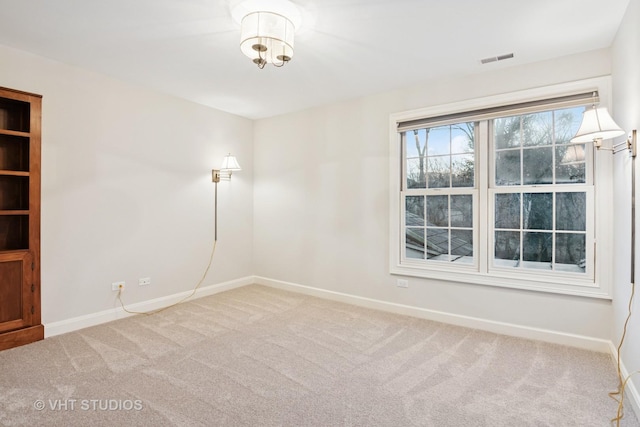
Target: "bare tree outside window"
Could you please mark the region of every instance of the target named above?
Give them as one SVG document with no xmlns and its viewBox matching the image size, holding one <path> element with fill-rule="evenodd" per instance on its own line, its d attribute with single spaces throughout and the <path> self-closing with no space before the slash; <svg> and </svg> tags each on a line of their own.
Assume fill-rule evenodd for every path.
<svg viewBox="0 0 640 427">
<path fill-rule="evenodd" d="M 585 184 L 585 169 L 586 161 L 584 144 L 571 144 L 570 139 L 577 131 L 584 108 L 580 107 L 496 119 L 493 123 L 494 134 L 495 184 L 497 188 L 494 201 L 495 217 L 494 230 L 494 258 L 497 266 L 580 272 L 585 272 L 586 242 L 586 192 L 561 190 L 553 185 L 574 184 Z M 549 191 L 539 191 L 540 186 L 549 186 Z M 510 187 L 509 192 L 500 192 L 500 187 Z M 514 192 L 515 187 L 521 188 L 519 192 Z"/>
<path fill-rule="evenodd" d="M 473 262 L 473 197 L 469 194 L 452 194 L 448 191 L 455 188 L 473 190 L 475 186 L 475 124 L 472 122 L 406 131 L 404 136 L 406 155 L 406 189 L 420 191 L 421 195 L 405 196 L 405 246 L 407 258 L 452 262 Z"/>
<path fill-rule="evenodd" d="M 607 183 L 609 151 L 595 151 L 592 143 L 571 143 L 580 126 L 583 113 L 594 101 L 593 91 L 574 92 L 573 87 L 522 94 L 523 99 L 508 95 L 475 100 L 466 104 L 453 104 L 395 114 L 391 118 L 392 134 L 392 197 L 400 202 L 391 204 L 391 272 L 399 274 L 437 279 L 581 295 L 609 295 L 606 266 L 599 261 L 610 240 L 602 225 L 607 221 L 599 211 L 611 198 L 600 186 Z M 526 98 L 548 92 L 550 98 Z"/>
</svg>

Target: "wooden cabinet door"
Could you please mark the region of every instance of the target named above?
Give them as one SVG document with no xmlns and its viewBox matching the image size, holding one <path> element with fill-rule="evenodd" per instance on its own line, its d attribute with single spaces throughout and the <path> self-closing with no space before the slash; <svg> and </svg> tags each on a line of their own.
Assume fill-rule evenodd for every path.
<svg viewBox="0 0 640 427">
<path fill-rule="evenodd" d="M 0 253 L 0 334 L 6 332 L 32 326 L 35 312 L 34 299 L 35 290 L 32 257 L 29 252 L 21 251 Z"/>
</svg>

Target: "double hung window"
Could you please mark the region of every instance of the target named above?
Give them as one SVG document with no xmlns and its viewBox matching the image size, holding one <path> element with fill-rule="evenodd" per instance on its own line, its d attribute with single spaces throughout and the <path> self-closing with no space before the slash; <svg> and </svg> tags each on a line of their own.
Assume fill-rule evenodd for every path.
<svg viewBox="0 0 640 427">
<path fill-rule="evenodd" d="M 577 93 L 461 112 L 455 111 L 435 116 L 394 118 L 395 136 L 392 141 L 397 151 L 396 186 L 397 217 L 392 224 L 392 238 L 397 241 L 392 259 L 392 273 L 596 296 L 606 296 L 607 290 L 600 289 L 596 279 L 596 181 L 594 171 L 595 154 L 592 144 L 570 142 L 580 126 L 583 111 L 598 100 L 593 90 Z"/>
<path fill-rule="evenodd" d="M 593 270 L 587 260 L 593 258 L 586 241 L 593 241 L 593 221 L 587 218 L 587 213 L 593 210 L 593 187 L 590 177 L 591 167 L 587 168 L 587 148 L 584 143 L 572 144 L 570 140 L 579 127 L 584 107 L 574 107 L 493 119 L 490 123 L 490 142 L 492 146 L 493 176 L 490 180 L 490 211 L 493 217 L 490 227 L 493 244 L 492 266 L 496 268 L 510 268 L 522 270 L 536 269 L 540 272 L 557 273 L 559 277 L 575 274 L 577 278 L 585 277 L 592 278 Z"/>
<path fill-rule="evenodd" d="M 408 191 L 404 191 L 405 211 L 404 217 L 406 258 L 414 260 L 427 260 L 473 264 L 474 256 L 474 233 L 473 208 L 477 193 L 475 186 L 475 127 L 473 122 L 404 131 L 403 138 L 406 154 L 406 171 L 405 186 Z"/>
</svg>

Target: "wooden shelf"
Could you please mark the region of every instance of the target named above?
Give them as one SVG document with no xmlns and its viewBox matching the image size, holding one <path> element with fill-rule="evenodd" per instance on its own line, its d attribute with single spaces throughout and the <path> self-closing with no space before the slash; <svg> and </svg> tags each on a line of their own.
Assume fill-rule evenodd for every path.
<svg viewBox="0 0 640 427">
<path fill-rule="evenodd" d="M 3 215 L 29 215 L 29 210 L 0 210 L 0 216 Z"/>
<path fill-rule="evenodd" d="M 26 249 L 19 249 L 21 248 L 13 249 L 4 249 L 0 248 L 0 256 L 2 256 L 7 255 L 12 256 L 24 254 L 28 254 L 30 250 Z M 0 265 L 2 263 L 1 259 L 0 261 Z"/>
<path fill-rule="evenodd" d="M 6 135 L 23 137 L 27 137 L 27 138 L 31 136 L 32 135 L 28 132 L 17 131 L 4 129 L 0 129 L 0 135 Z"/>
<path fill-rule="evenodd" d="M 4 170 L 0 170 L 0 175 L 7 176 L 20 176 L 27 177 L 31 174 L 27 171 L 22 171 Z"/>
</svg>

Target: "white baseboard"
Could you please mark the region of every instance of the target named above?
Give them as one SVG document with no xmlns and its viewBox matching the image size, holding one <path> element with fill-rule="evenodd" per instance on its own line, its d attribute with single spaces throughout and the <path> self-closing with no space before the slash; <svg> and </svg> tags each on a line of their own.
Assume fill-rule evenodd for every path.
<svg viewBox="0 0 640 427">
<path fill-rule="evenodd" d="M 634 383 L 630 379 L 627 383 L 624 393 L 630 403 L 635 414 L 640 415 L 640 394 Z M 617 358 L 618 354 L 617 350 L 617 346 L 610 342 L 610 350 L 612 357 L 614 365 L 617 370 Z M 629 375 L 629 372 L 625 365 L 623 360 L 621 360 L 620 365 L 620 369 L 623 380 Z"/>
<path fill-rule="evenodd" d="M 520 325 L 489 320 L 399 304 L 316 288 L 293 283 L 256 276 L 254 283 L 281 289 L 369 308 L 436 321 L 449 324 L 487 331 L 505 335 L 541 341 L 605 353 L 610 353 L 611 342 L 607 340 L 543 329 L 529 327 Z"/>
<path fill-rule="evenodd" d="M 99 312 L 45 324 L 45 337 L 50 337 L 119 319 L 135 315 L 126 312 L 120 307 Z M 137 303 L 125 306 L 130 311 L 146 312 L 156 310 L 178 302 L 190 295 L 193 291 L 192 290 Z M 248 285 L 254 283 L 253 275 L 246 277 L 204 287 L 197 289 L 192 299 L 195 299 Z"/>
</svg>

